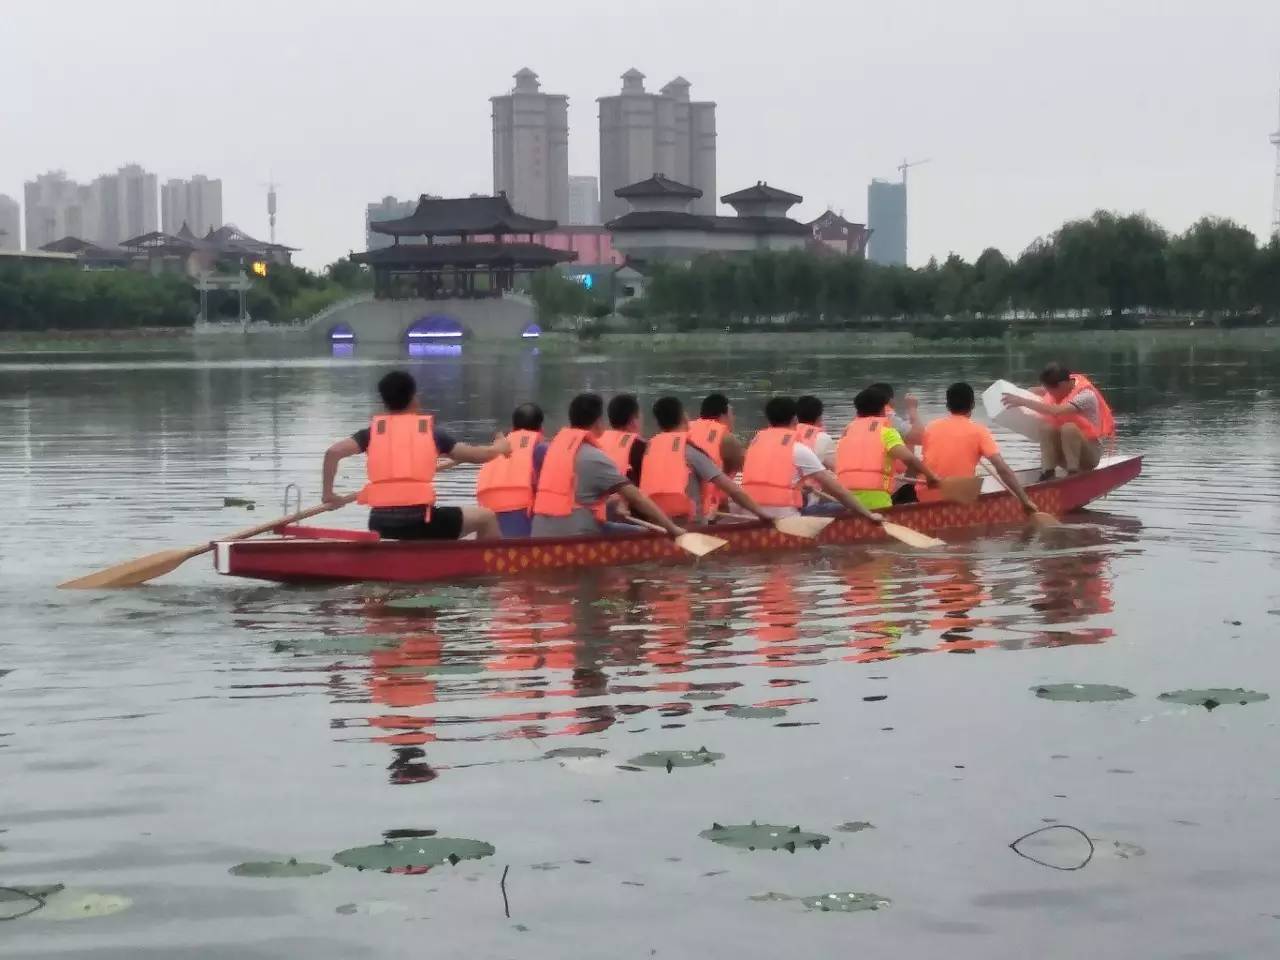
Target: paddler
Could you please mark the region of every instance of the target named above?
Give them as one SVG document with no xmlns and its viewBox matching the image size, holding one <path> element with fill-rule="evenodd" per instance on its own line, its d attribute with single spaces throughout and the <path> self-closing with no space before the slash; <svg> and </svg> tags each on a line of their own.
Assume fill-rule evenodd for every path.
<svg viewBox="0 0 1280 960">
<path fill-rule="evenodd" d="M 1035 513 L 1037 509 L 1024 490 L 1015 472 L 1010 469 L 999 452 L 999 448 L 987 427 L 972 420 L 972 413 L 976 403 L 974 390 L 968 383 L 957 382 L 946 390 L 946 403 L 949 415 L 933 421 L 925 428 L 922 444 L 922 457 L 925 465 L 938 477 L 973 477 L 981 459 L 986 458 L 1029 515 Z M 925 502 L 941 499 L 934 490 L 920 490 L 919 499 Z"/>
<path fill-rule="evenodd" d="M 724 394 L 712 393 L 701 401 L 699 417 L 690 423 L 690 439 L 710 456 L 729 478 L 734 478 L 739 474 L 744 464 L 746 449 L 742 442 L 734 433 L 735 420 L 732 405 Z"/>
<path fill-rule="evenodd" d="M 758 503 L 768 518 L 779 518 L 800 515 L 802 503 L 801 485 L 808 481 L 849 510 L 873 522 L 880 523 L 882 518 L 869 510 L 840 483 L 835 474 L 826 469 L 813 451 L 797 441 L 796 401 L 789 397 L 774 397 L 765 404 L 764 413 L 768 426 L 756 434 L 747 450 L 742 476 L 742 488 Z"/>
<path fill-rule="evenodd" d="M 495 458 L 481 467 L 476 480 L 476 497 L 481 506 L 494 511 L 503 538 L 526 538 L 530 536 L 537 470 L 547 446 L 543 438 L 544 413 L 537 404 L 525 403 L 517 407 L 512 414 L 512 429 L 505 437 L 512 450 L 509 456 Z"/>
<path fill-rule="evenodd" d="M 824 404 L 817 396 L 805 395 L 797 398 L 797 437 L 800 442 L 814 451 L 827 470 L 835 470 L 836 442 L 825 430 L 824 418 Z"/>
<path fill-rule="evenodd" d="M 611 399 L 607 408 L 607 416 L 610 426 L 599 438 L 599 447 L 632 484 L 639 484 L 646 443 L 641 434 L 642 428 L 641 408 L 637 398 L 630 394 L 620 394 Z"/>
<path fill-rule="evenodd" d="M 1101 391 L 1082 374 L 1071 372 L 1058 362 L 1047 364 L 1040 376 L 1040 386 L 1032 390 L 1040 399 L 1025 398 L 1009 393 L 1002 394 L 1002 402 L 1006 408 L 1024 407 L 1042 415 L 1048 421 L 1041 435 L 1042 481 L 1053 479 L 1058 467 L 1064 467 L 1069 475 L 1091 470 L 1098 466 L 1102 455 L 1102 439 L 1114 437 L 1115 431 L 1112 411 Z"/>
<path fill-rule="evenodd" d="M 890 421 L 890 425 L 898 430 L 905 443 L 912 447 L 918 446 L 922 438 L 924 426 L 919 413 L 918 398 L 908 392 L 903 399 L 903 404 L 907 417 L 899 416 L 894 407 L 895 389 L 891 384 L 884 382 L 870 384 L 869 389 L 878 390 L 887 397 L 886 414 Z"/>
<path fill-rule="evenodd" d="M 324 454 L 322 474 L 322 498 L 327 504 L 341 501 L 333 486 L 339 461 L 361 453 L 367 454 L 367 483 L 357 496 L 358 502 L 371 507 L 367 526 L 388 540 L 455 540 L 473 533 L 484 539 L 501 536 L 495 512 L 479 506 L 435 506 L 434 481 L 438 456 L 446 456 L 457 462 L 482 464 L 512 452 L 508 443 L 500 434 L 490 446 L 478 446 L 458 442 L 448 433 L 435 425 L 434 417 L 420 410 L 415 379 L 405 371 L 392 371 L 379 380 L 378 390 L 386 412 L 373 416 L 369 427 L 334 443 Z"/>
<path fill-rule="evenodd" d="M 836 475 L 841 483 L 868 509 L 887 509 L 894 504 L 894 490 L 898 463 L 925 479 L 930 486 L 936 486 L 939 478 L 906 445 L 899 430 L 892 425 L 887 413 L 888 396 L 872 386 L 860 392 L 854 399 L 856 418 L 848 425 L 836 449 Z M 915 483 L 907 483 L 904 488 L 914 489 Z"/>
<path fill-rule="evenodd" d="M 576 396 L 569 405 L 569 422 L 550 443 L 542 463 L 533 510 L 532 536 L 537 537 L 557 537 L 607 533 L 636 532 L 636 526 L 605 521 L 606 500 L 616 494 L 636 513 L 657 524 L 674 538 L 685 532 L 632 483 L 599 446 L 599 439 L 604 432 L 604 402 L 598 394 L 587 393 Z"/>
<path fill-rule="evenodd" d="M 688 420 L 680 399 L 667 395 L 655 402 L 652 412 L 660 431 L 648 443 L 639 489 L 678 523 L 698 522 L 713 517 L 706 513 L 709 505 L 718 503 L 719 498 L 708 495 L 715 491 L 738 504 L 747 512 L 763 519 L 770 519 L 757 503 L 720 469 L 709 454 L 691 439 Z"/>
</svg>

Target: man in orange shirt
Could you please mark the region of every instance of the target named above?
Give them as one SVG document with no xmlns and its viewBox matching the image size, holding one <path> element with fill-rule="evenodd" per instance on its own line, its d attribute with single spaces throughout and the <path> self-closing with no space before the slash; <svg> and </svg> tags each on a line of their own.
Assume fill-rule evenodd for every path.
<svg viewBox="0 0 1280 960">
<path fill-rule="evenodd" d="M 922 457 L 925 465 L 940 478 L 973 476 L 981 459 L 986 458 L 1028 514 L 1036 513 L 1036 508 L 1026 493 L 1016 475 L 1005 463 L 989 430 L 971 419 L 975 403 L 974 389 L 968 384 L 961 382 L 950 386 L 946 393 L 946 402 L 950 415 L 933 421 L 925 428 L 922 441 Z M 919 499 L 924 502 L 942 499 L 938 491 L 925 489 L 918 492 Z"/>
</svg>

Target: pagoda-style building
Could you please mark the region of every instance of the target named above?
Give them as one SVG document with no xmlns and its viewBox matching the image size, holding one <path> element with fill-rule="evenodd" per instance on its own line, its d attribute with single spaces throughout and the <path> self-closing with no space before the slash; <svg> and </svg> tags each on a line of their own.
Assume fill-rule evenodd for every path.
<svg viewBox="0 0 1280 960">
<path fill-rule="evenodd" d="M 376 299 L 464 299 L 498 297 L 513 290 L 527 289 L 529 277 L 536 272 L 577 258 L 572 251 L 556 250 L 536 242 L 535 235 L 555 230 L 557 221 L 532 218 L 516 212 L 504 194 L 440 199 L 422 196 L 414 213 L 408 217 L 372 223 L 369 230 L 393 237 L 392 246 L 352 254 L 351 261 L 368 264 L 374 274 L 374 290 Z"/>
</svg>

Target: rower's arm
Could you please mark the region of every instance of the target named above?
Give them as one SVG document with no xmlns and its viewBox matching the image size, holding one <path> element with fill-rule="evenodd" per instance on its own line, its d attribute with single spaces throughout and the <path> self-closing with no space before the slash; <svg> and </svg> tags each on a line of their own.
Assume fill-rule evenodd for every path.
<svg viewBox="0 0 1280 960">
<path fill-rule="evenodd" d="M 360 448 L 353 437 L 346 437 L 336 442 L 329 447 L 324 454 L 322 470 L 322 500 L 328 502 L 337 498 L 334 489 L 334 485 L 338 464 L 344 459 L 361 453 Z"/>
<path fill-rule="evenodd" d="M 905 444 L 894 446 L 889 452 L 889 456 L 893 459 L 902 462 L 911 470 L 925 478 L 931 486 L 937 485 L 939 479 L 935 473 L 925 465 L 922 459 L 918 456 Z"/>
<path fill-rule="evenodd" d="M 509 442 L 501 435 L 496 435 L 493 443 L 484 446 L 462 443 L 456 443 L 449 452 L 447 456 L 456 462 L 479 464 L 484 464 L 498 457 L 510 454 L 511 450 Z"/>
<path fill-rule="evenodd" d="M 1001 479 L 1021 504 L 1026 513 L 1035 513 L 1037 509 L 1027 494 L 1016 474 L 1007 464 L 1001 455 L 995 454 L 987 458 Z"/>
<path fill-rule="evenodd" d="M 748 512 L 763 520 L 771 519 L 754 499 L 736 483 L 723 474 L 720 474 L 708 481 L 713 485 L 725 493 L 728 498 L 732 500 Z"/>
<path fill-rule="evenodd" d="M 617 493 L 632 509 L 637 514 L 662 527 L 670 536 L 675 537 L 682 535 L 685 531 L 677 525 L 645 494 L 633 484 L 628 483 L 618 489 Z"/>
<path fill-rule="evenodd" d="M 868 509 L 841 484 L 835 474 L 827 469 L 806 478 L 815 481 L 826 494 L 849 510 L 875 523 L 880 523 L 884 520 L 877 514 Z"/>
</svg>

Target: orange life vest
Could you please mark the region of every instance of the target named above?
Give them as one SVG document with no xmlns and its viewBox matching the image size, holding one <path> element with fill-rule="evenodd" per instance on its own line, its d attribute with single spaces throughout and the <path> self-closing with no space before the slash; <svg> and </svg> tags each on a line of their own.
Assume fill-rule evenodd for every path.
<svg viewBox="0 0 1280 960">
<path fill-rule="evenodd" d="M 597 441 L 597 445 L 613 462 L 623 476 L 630 476 L 630 455 L 633 446 L 640 437 L 635 433 L 609 429 L 605 431 Z"/>
<path fill-rule="evenodd" d="M 797 483 L 794 455 L 795 431 L 790 428 L 770 427 L 758 432 L 748 447 L 742 474 L 742 488 L 763 507 L 800 507 L 803 501 L 800 488 Z"/>
<path fill-rule="evenodd" d="M 588 430 L 565 427 L 560 430 L 549 445 L 543 462 L 533 506 L 534 514 L 553 517 L 569 517 L 578 505 L 576 499 L 576 455 L 583 444 L 599 446 Z M 599 521 L 603 522 L 605 515 L 605 504 L 602 500 L 588 508 Z"/>
<path fill-rule="evenodd" d="M 371 419 L 366 465 L 368 481 L 357 497 L 358 502 L 373 507 L 432 505 L 436 498 L 433 482 L 436 471 L 437 449 L 434 437 L 434 421 L 432 416 L 418 413 L 379 414 Z"/>
<path fill-rule="evenodd" d="M 812 450 L 815 449 L 815 444 L 818 434 L 822 432 L 820 428 L 816 425 L 810 424 L 799 424 L 796 429 L 796 438 L 799 443 Z"/>
<path fill-rule="evenodd" d="M 842 485 L 851 490 L 881 490 L 892 493 L 894 484 L 892 462 L 887 457 L 883 439 L 883 431 L 889 427 L 889 421 L 884 416 L 874 417 L 859 417 L 850 422 L 836 449 L 836 474 Z"/>
<path fill-rule="evenodd" d="M 514 430 L 506 435 L 512 449 L 510 455 L 495 458 L 482 466 L 478 474 L 476 484 L 476 498 L 480 505 L 496 512 L 506 512 L 531 509 L 534 501 L 533 476 L 533 457 L 536 446 L 543 438 L 540 431 Z"/>
<path fill-rule="evenodd" d="M 641 472 L 640 490 L 649 496 L 659 508 L 672 517 L 694 516 L 697 510 L 687 493 L 691 472 L 685 458 L 686 447 L 689 441 L 689 434 L 682 432 L 662 432 L 650 439 L 646 449 Z"/>
<path fill-rule="evenodd" d="M 1092 440 L 1115 437 L 1114 417 L 1111 410 L 1101 391 L 1083 374 L 1072 374 L 1072 388 L 1062 403 L 1069 404 L 1083 391 L 1092 390 L 1097 398 L 1100 424 L 1096 424 L 1079 412 L 1054 416 L 1050 418 L 1055 426 L 1060 427 L 1068 423 L 1075 424 L 1087 438 Z"/>
<path fill-rule="evenodd" d="M 688 434 L 690 441 L 707 455 L 720 470 L 724 469 L 722 443 L 728 432 L 727 427 L 718 420 L 701 418 L 690 422 Z M 717 488 L 706 483 L 703 488 L 703 517 L 712 517 L 719 510 L 726 500 L 725 494 Z"/>
</svg>

